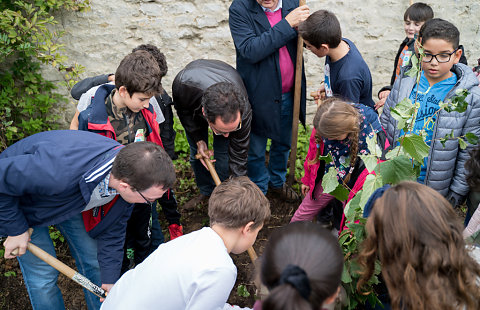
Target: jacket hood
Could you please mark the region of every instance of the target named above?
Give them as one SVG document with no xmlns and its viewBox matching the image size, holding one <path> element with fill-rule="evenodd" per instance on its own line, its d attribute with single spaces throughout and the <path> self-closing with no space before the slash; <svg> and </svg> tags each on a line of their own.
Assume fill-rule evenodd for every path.
<svg viewBox="0 0 480 310">
<path fill-rule="evenodd" d="M 475 87 L 478 87 L 479 83 L 478 79 L 477 78 L 473 72 L 471 68 L 461 63 L 457 63 L 459 64 L 455 64 L 452 68 L 451 71 L 457 75 L 458 81 L 458 88 L 461 89 L 465 89 L 470 90 Z"/>
</svg>

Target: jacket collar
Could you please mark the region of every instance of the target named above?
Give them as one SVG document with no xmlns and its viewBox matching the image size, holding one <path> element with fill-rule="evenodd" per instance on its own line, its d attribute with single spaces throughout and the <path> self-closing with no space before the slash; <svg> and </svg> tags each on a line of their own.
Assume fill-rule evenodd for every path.
<svg viewBox="0 0 480 310">
<path fill-rule="evenodd" d="M 263 27 L 264 32 L 265 31 L 271 28 L 270 24 L 261 6 L 254 0 L 250 0 L 248 9 L 253 15 L 254 20 Z M 283 18 L 296 8 L 294 3 L 291 1 L 283 0 L 282 3 L 282 18 Z"/>
</svg>

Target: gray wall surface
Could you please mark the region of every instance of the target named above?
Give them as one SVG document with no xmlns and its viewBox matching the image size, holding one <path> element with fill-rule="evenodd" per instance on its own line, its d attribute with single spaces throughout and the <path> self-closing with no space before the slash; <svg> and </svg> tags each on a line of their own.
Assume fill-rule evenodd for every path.
<svg viewBox="0 0 480 310">
<path fill-rule="evenodd" d="M 156 0 L 150 1 L 134 0 L 112 1 L 91 0 L 91 10 L 81 13 L 63 13 L 57 16 L 60 22 L 57 28 L 66 32 L 61 41 L 65 46 L 65 52 L 72 63 L 76 62 L 86 67 L 85 77 L 110 72 L 114 72 L 121 59 L 137 45 L 149 43 L 158 46 L 166 56 L 169 67 L 169 71 L 163 82 L 165 89 L 171 94 L 171 84 L 177 72 L 192 60 L 203 58 L 223 60 L 235 67 L 235 51 L 228 24 L 228 9 L 231 1 L 211 0 Z M 378 1 L 364 0 L 330 1 L 306 0 L 312 12 L 321 9 L 328 9 L 336 14 L 342 26 L 343 36 L 353 41 L 361 52 L 372 73 L 374 100 L 377 101 L 376 94 L 381 87 L 389 83 L 395 55 L 399 45 L 405 36 L 403 29 L 403 14 L 411 2 L 407 0 L 382 0 Z M 433 8 L 436 17 L 447 19 L 459 28 L 461 35 L 460 43 L 464 45 L 469 65 L 473 66 L 480 55 L 480 0 L 439 0 L 427 2 Z M 305 49 L 304 55 L 307 77 L 308 93 L 316 89 L 323 79 L 323 61 Z M 49 80 L 60 80 L 61 76 L 46 68 Z M 73 114 L 75 105 L 70 103 L 65 119 L 69 119 Z M 312 101 L 308 101 L 308 110 L 311 114 L 316 109 Z"/>
</svg>

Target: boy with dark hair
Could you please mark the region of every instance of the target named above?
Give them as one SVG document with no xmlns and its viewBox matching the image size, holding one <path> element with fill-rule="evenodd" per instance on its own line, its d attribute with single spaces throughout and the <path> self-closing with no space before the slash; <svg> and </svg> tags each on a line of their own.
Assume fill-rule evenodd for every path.
<svg viewBox="0 0 480 310">
<path fill-rule="evenodd" d="M 210 226 L 183 236 L 165 244 L 163 244 L 140 265 L 124 274 L 112 289 L 102 305 L 102 309 L 154 309 L 160 307 L 164 309 L 218 309 L 231 308 L 226 302 L 236 279 L 237 270 L 230 257 L 229 253 L 239 254 L 247 250 L 255 241 L 258 233 L 270 215 L 269 202 L 257 186 L 246 177 L 242 176 L 229 179 L 215 188 L 209 201 L 208 212 L 210 219 Z"/>
<path fill-rule="evenodd" d="M 395 58 L 394 64 L 394 68 L 391 79 L 390 85 L 382 87 L 378 93 L 379 101 L 375 104 L 375 108 L 378 109 L 383 106 L 388 96 L 395 81 L 399 75 L 402 67 L 409 66 L 411 57 L 415 51 L 414 44 L 416 38 L 423 24 L 434 17 L 434 12 L 430 6 L 421 2 L 417 2 L 408 7 L 404 14 L 404 29 L 406 37 L 400 45 Z M 462 50 L 462 55 L 459 62 L 467 65 L 467 61 L 464 55 L 463 47 L 459 46 Z"/>
<path fill-rule="evenodd" d="M 452 133 L 454 137 L 463 137 L 469 132 L 480 135 L 480 90 L 477 86 L 478 81 L 470 68 L 465 65 L 458 63 L 463 52 L 459 47 L 459 31 L 454 25 L 447 21 L 440 19 L 431 19 L 422 26 L 419 35 L 419 42 L 423 45 L 424 53 L 421 64 L 422 68 L 420 80 L 416 84 L 416 78 L 408 76 L 406 68 L 403 69 L 394 84 L 391 92 L 387 99 L 384 110 L 380 118 L 382 124 L 386 132 L 390 145 L 396 145 L 399 137 L 404 134 L 397 126 L 397 121 L 391 116 L 391 109 L 404 99 L 409 98 L 413 102 L 418 101 L 420 105 L 416 117 L 413 132 L 420 132 L 429 118 L 433 119 L 433 125 L 425 127 L 427 137 L 426 142 L 430 147 L 429 154 L 421 168 L 421 172 L 418 181 L 433 188 L 446 197 L 455 206 L 459 205 L 464 199 L 468 192 L 469 188 L 466 181 L 464 164 L 469 157 L 469 151 L 474 147 L 468 143 L 467 149 L 460 149 L 458 139 L 448 139 L 443 147 L 440 139 Z M 439 103 L 449 100 L 456 96 L 456 91 L 466 89 L 469 93 L 465 100 L 468 104 L 466 111 L 462 113 L 440 110 Z"/>
<path fill-rule="evenodd" d="M 58 271 L 26 250 L 28 240 L 54 256 L 56 254 L 49 233 L 49 225 L 55 225 L 65 237 L 79 272 L 108 291 L 120 276 L 126 225 L 134 204 L 160 197 L 175 181 L 175 170 L 169 157 L 160 146 L 146 142 L 137 143 L 122 147 L 118 142 L 90 132 L 65 130 L 39 133 L 26 138 L 12 145 L 0 154 L 0 236 L 8 236 L 5 242 L 5 258 L 14 258 L 12 251 L 18 248 L 17 258 L 20 264 L 25 285 L 34 309 L 65 309 L 62 295 L 57 285 Z M 85 290 L 86 303 L 90 310 L 100 308 L 99 298 Z M 97 215 L 85 225 L 82 216 L 86 211 Z M 28 232 L 30 227 L 34 228 L 31 237 Z"/>
<path fill-rule="evenodd" d="M 300 24 L 298 30 L 304 41 L 307 49 L 319 57 L 326 57 L 325 62 L 325 82 L 320 88 L 315 97 L 317 99 L 324 96 L 331 97 L 335 95 L 341 97 L 348 102 L 360 103 L 373 108 L 374 104 L 372 97 L 372 78 L 368 67 L 357 48 L 350 40 L 343 38 L 339 21 L 333 13 L 325 10 L 319 10 L 310 15 L 305 21 Z"/>
<path fill-rule="evenodd" d="M 158 94 L 161 90 L 161 71 L 152 54 L 143 50 L 139 50 L 126 56 L 121 62 L 115 73 L 115 85 L 107 84 L 100 86 L 91 97 L 91 104 L 79 114 L 79 130 L 86 130 L 99 133 L 115 140 L 122 144 L 126 145 L 138 140 L 147 140 L 163 146 L 159 133 L 159 129 L 153 108 L 149 103 L 150 98 Z M 125 246 L 125 253 L 131 247 L 134 251 L 133 259 L 125 254 L 123 267 L 122 272 L 126 271 L 132 263 L 138 264 L 150 254 L 163 240 L 163 235 L 160 228 L 156 231 L 151 230 L 151 226 L 158 224 L 158 217 L 155 204 L 143 204 L 134 209 L 128 222 Z M 171 225 L 176 225 L 180 230 L 178 234 L 171 233 L 171 239 L 181 234 L 181 226 L 179 226 L 179 215 L 176 209 L 176 202 L 170 190 L 161 199 L 163 206 L 171 204 L 173 210 L 177 212 L 178 216 L 178 222 Z M 154 239 L 159 239 L 158 244 L 151 245 Z M 153 213 L 153 220 L 150 225 L 150 218 Z"/>
<path fill-rule="evenodd" d="M 173 160 L 178 158 L 174 151 L 175 147 L 174 143 L 176 134 L 173 125 L 174 124 L 172 107 L 173 103 L 171 98 L 166 91 L 162 87 L 159 94 L 150 98 L 150 102 L 156 114 L 156 120 L 159 124 L 160 132 L 160 136 L 164 148 Z M 100 85 L 115 81 L 115 74 L 106 74 L 90 78 L 87 78 L 75 84 L 71 91 L 71 95 L 79 101 L 76 112 L 71 122 L 70 129 L 78 129 L 78 115 L 90 105 L 92 97 Z M 181 235 L 183 227 L 180 222 L 181 215 L 178 211 L 178 207 L 173 190 L 170 190 L 168 194 L 158 200 L 163 212 L 169 224 L 168 228 L 171 240 Z M 133 49 L 132 52 L 141 51 L 146 51 L 152 55 L 156 61 L 160 70 L 160 75 L 162 79 L 168 71 L 168 68 L 165 56 L 156 46 L 149 44 L 142 44 Z M 165 240 L 158 221 L 158 216 L 156 208 L 152 208 L 152 246 L 153 250 Z"/>
</svg>

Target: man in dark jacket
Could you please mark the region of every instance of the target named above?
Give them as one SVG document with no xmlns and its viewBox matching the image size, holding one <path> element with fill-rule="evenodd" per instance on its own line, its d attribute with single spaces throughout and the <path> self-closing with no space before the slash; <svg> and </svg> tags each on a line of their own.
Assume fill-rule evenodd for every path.
<svg viewBox="0 0 480 310">
<path fill-rule="evenodd" d="M 215 154 L 215 168 L 221 180 L 225 180 L 229 175 L 242 176 L 247 174 L 247 157 L 252 114 L 246 91 L 241 78 L 234 68 L 222 61 L 200 59 L 190 63 L 176 75 L 172 87 L 174 106 L 177 111 L 178 116 L 185 130 L 190 147 L 190 160 L 201 195 L 209 197 L 215 186 L 203 160 L 199 160 L 194 157 L 198 153 L 209 158 L 214 153 L 208 150 L 208 128 L 210 127 L 213 133 L 213 147 Z M 185 208 L 193 207 L 200 199 L 198 197 L 188 204 Z"/>
<path fill-rule="evenodd" d="M 229 10 L 229 21 L 230 29 L 236 50 L 237 69 L 245 84 L 253 111 L 252 128 L 248 158 L 248 175 L 265 194 L 269 186 L 274 193 L 287 200 L 294 201 L 298 199 L 298 194 L 285 184 L 287 164 L 291 143 L 291 134 L 293 114 L 293 86 L 297 49 L 297 40 L 298 34 L 295 28 L 310 15 L 308 5 L 298 7 L 299 0 L 273 0 L 269 1 L 259 0 L 233 0 Z M 305 117 L 305 78 L 302 71 L 301 109 L 300 118 L 304 123 Z M 265 154 L 268 137 L 272 141 L 269 154 L 269 161 L 268 170 L 265 166 Z"/>
<path fill-rule="evenodd" d="M 58 272 L 26 250 L 28 240 L 54 256 L 55 251 L 49 235 L 48 225 L 55 225 L 66 239 L 80 273 L 108 291 L 119 277 L 122 263 L 126 223 L 132 211 L 133 203 L 150 202 L 160 197 L 175 182 L 175 172 L 171 160 L 161 147 L 152 143 L 140 142 L 123 147 L 117 141 L 89 132 L 68 130 L 43 132 L 26 138 L 14 144 L 0 154 L 0 236 L 8 236 L 5 242 L 5 258 L 13 258 L 12 251 L 18 248 L 18 258 L 33 308 L 44 309 L 64 309 L 63 299 L 56 282 Z M 97 297 L 90 293 L 86 293 L 88 309 L 98 309 L 100 305 Z M 93 210 L 95 217 L 85 226 L 82 217 L 83 212 Z M 29 227 L 35 228 L 31 237 L 27 231 Z"/>
</svg>

